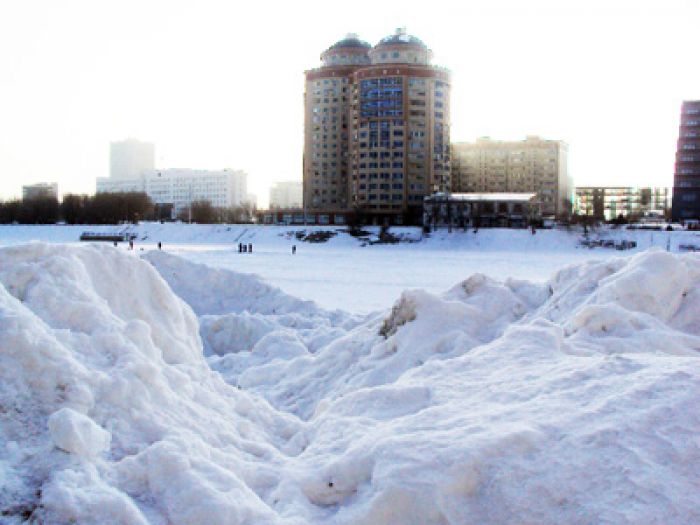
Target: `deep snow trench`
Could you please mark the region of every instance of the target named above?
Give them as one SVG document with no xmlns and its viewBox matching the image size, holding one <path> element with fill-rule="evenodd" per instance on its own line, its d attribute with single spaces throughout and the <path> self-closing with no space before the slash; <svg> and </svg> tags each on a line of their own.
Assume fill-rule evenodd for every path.
<svg viewBox="0 0 700 525">
<path fill-rule="evenodd" d="M 499 282 L 478 273 L 439 296 L 418 290 L 404 292 L 391 310 L 362 317 L 324 309 L 286 294 L 256 277 L 200 265 L 163 252 L 148 252 L 141 258 L 108 246 L 66 246 L 37 243 L 0 248 L 0 523 L 307 524 L 624 523 L 699 523 L 700 515 L 700 257 L 655 251 L 566 267 L 544 284 L 513 280 Z"/>
</svg>

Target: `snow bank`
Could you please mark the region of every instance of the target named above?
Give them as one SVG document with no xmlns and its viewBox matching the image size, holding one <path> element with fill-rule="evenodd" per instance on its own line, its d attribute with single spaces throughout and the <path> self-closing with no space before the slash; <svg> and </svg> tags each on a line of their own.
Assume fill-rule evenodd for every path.
<svg viewBox="0 0 700 525">
<path fill-rule="evenodd" d="M 114 248 L 93 246 L 73 248 L 36 244 L 0 250 L 0 511 L 3 522 L 14 523 L 29 519 L 47 523 L 274 523 L 276 514 L 260 499 L 275 482 L 283 448 L 300 427 L 294 419 L 272 410 L 264 401 L 226 385 L 206 364 L 197 332 L 197 321 L 191 309 L 176 297 L 150 265 Z"/>
<path fill-rule="evenodd" d="M 554 523 L 587 521 L 625 523 L 654 522 L 692 523 L 700 519 L 698 483 L 700 413 L 694 408 L 700 392 L 698 369 L 700 351 L 700 258 L 652 251 L 628 258 L 566 268 L 544 285 L 511 280 L 501 283 L 476 274 L 440 297 L 420 291 L 405 292 L 388 315 L 373 318 L 311 355 L 222 372 L 233 382 L 267 397 L 273 405 L 309 420 L 303 436 L 307 445 L 296 461 L 313 468 L 299 469 L 282 487 L 300 486 L 305 497 L 319 507 L 333 509 L 334 523 Z"/>
<path fill-rule="evenodd" d="M 700 519 L 700 413 L 696 407 L 700 392 L 700 257 L 654 252 L 565 268 L 545 284 L 473 275 L 441 296 L 418 290 L 404 291 L 392 310 L 358 320 L 286 296 L 254 279 L 229 272 L 219 274 L 163 254 L 148 255 L 148 262 L 110 247 L 52 247 L 38 244 L 0 250 L 0 516 L 10 524 L 32 519 L 49 523 L 438 524 L 487 523 L 697 523 Z M 198 327 L 211 352 L 212 371 L 204 357 Z"/>
<path fill-rule="evenodd" d="M 288 295 L 263 281 L 256 275 L 239 273 L 228 270 L 214 268 L 190 262 L 180 257 L 161 251 L 154 250 L 147 253 L 142 257 L 153 265 L 178 295 L 189 304 L 198 315 L 248 312 L 266 314 L 295 314 L 301 319 L 313 315 L 328 316 L 311 301 L 304 301 Z M 342 312 L 337 312 L 337 316 L 342 316 Z"/>
<path fill-rule="evenodd" d="M 168 282 L 174 291 L 189 304 L 200 317 L 200 330 L 206 355 L 227 356 L 216 365 L 219 370 L 240 371 L 251 366 L 279 359 L 288 359 L 312 353 L 359 323 L 361 318 L 352 316 L 338 310 L 330 312 L 320 308 L 312 302 L 299 300 L 264 282 L 258 276 L 205 266 L 161 251 L 150 251 L 142 257 L 152 264 Z"/>
</svg>

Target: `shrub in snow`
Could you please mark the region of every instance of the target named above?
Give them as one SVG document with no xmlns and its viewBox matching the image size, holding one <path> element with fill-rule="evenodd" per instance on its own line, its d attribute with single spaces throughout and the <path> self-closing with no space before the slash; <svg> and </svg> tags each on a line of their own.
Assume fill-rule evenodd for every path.
<svg viewBox="0 0 700 525">
<path fill-rule="evenodd" d="M 380 329 L 379 334 L 386 338 L 396 333 L 399 327 L 415 319 L 416 315 L 415 311 L 416 307 L 415 303 L 411 296 L 406 293 L 404 293 L 399 301 L 392 308 L 391 312 L 388 317 L 384 320 Z"/>
</svg>

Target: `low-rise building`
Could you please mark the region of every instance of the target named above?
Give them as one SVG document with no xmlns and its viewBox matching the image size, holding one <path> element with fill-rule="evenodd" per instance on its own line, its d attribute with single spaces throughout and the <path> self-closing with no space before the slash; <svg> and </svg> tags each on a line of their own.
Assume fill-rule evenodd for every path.
<svg viewBox="0 0 700 525">
<path fill-rule="evenodd" d="M 258 212 L 256 213 L 258 223 L 263 224 L 292 225 L 336 225 L 340 226 L 348 224 L 354 219 L 355 215 L 353 212 L 305 212 L 299 208 L 290 208 L 288 209 L 272 209 Z"/>
<path fill-rule="evenodd" d="M 542 217 L 541 203 L 535 193 L 436 193 L 424 198 L 423 225 L 434 228 L 447 227 L 463 228 L 472 227 L 526 227 L 534 221 L 539 221 Z"/>
<path fill-rule="evenodd" d="M 42 197 L 50 197 L 58 199 L 58 183 L 54 182 L 51 183 L 43 182 L 34 184 L 22 186 L 22 192 L 23 200 L 25 200 Z"/>
<path fill-rule="evenodd" d="M 502 141 L 484 137 L 472 142 L 452 143 L 451 148 L 451 188 L 453 193 L 475 192 L 484 193 L 497 192 L 536 193 L 541 203 L 544 215 L 562 215 L 570 212 L 572 185 L 568 173 L 567 161 L 568 147 L 562 140 L 546 140 L 536 136 L 528 136 L 524 141 Z"/>
<path fill-rule="evenodd" d="M 622 216 L 628 219 L 637 219 L 652 211 L 665 218 L 671 207 L 671 191 L 664 187 L 590 187 L 577 187 L 575 193 L 574 212 L 580 215 L 590 216 L 601 221 L 612 220 Z"/>
</svg>

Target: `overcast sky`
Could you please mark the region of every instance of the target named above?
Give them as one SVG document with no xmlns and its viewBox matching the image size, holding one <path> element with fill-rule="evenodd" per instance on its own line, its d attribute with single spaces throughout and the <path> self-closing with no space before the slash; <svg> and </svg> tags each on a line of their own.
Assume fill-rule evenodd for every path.
<svg viewBox="0 0 700 525">
<path fill-rule="evenodd" d="M 265 205 L 271 181 L 301 179 L 303 131 L 303 70 L 319 66 L 319 53 L 350 31 L 373 44 L 402 25 L 433 49 L 436 63 L 452 69 L 452 141 L 470 141 L 485 135 L 501 139 L 519 139 L 530 133 L 568 142 L 570 149 L 570 171 L 577 185 L 671 185 L 681 100 L 700 98 L 700 0 L 535 0 L 308 2 L 96 0 L 1 0 L 0 5 L 0 197 L 19 196 L 22 184 L 57 180 L 61 192 L 94 192 L 96 176 L 108 176 L 109 141 L 131 137 L 156 143 L 157 167 L 240 168 L 249 172 L 249 187 Z"/>
</svg>

